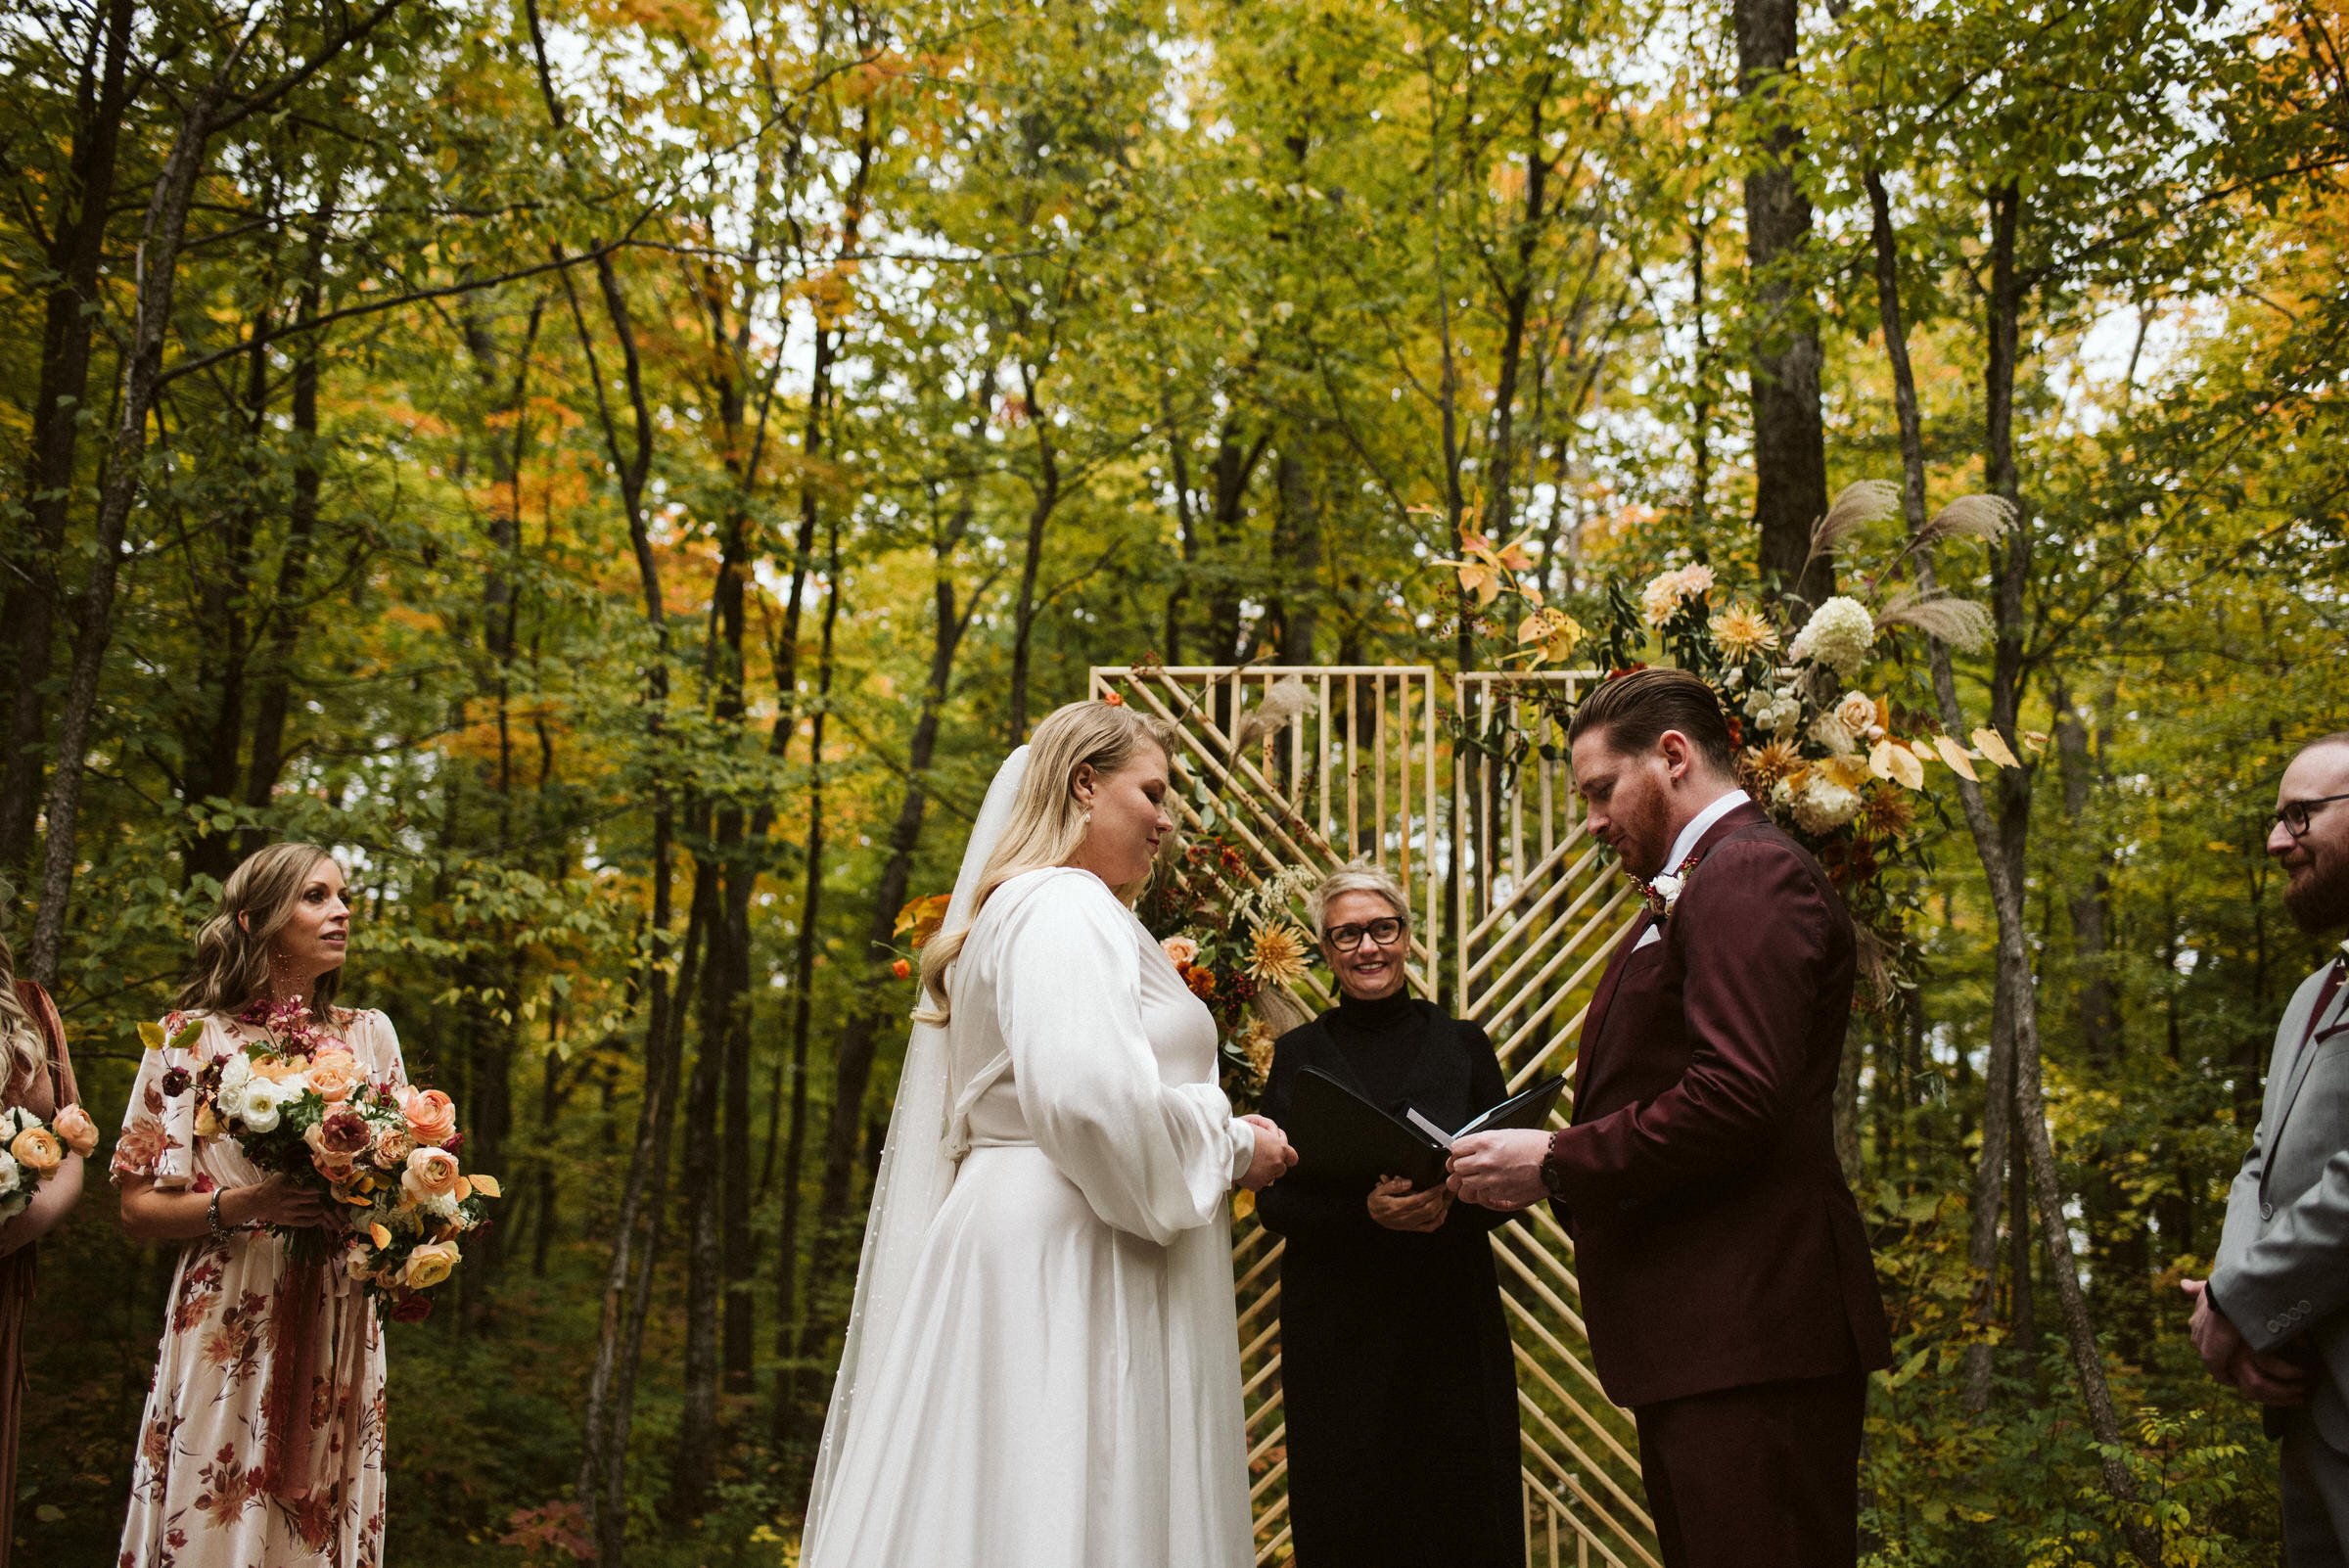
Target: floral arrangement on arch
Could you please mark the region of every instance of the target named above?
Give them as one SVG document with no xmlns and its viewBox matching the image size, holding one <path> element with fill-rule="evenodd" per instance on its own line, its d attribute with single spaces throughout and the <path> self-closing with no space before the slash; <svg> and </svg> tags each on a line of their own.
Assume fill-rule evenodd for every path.
<svg viewBox="0 0 2349 1568">
<path fill-rule="evenodd" d="M 1707 681 L 1725 705 L 1747 791 L 1817 855 L 1875 946 L 1871 990 L 1881 1003 L 1896 981 L 1886 962 L 1901 945 L 1900 919 L 1879 875 L 1904 850 L 1935 765 L 1977 780 L 1978 769 L 2020 766 L 2010 743 L 1992 727 L 1976 727 L 1962 739 L 1888 698 L 1893 672 L 1884 667 L 1905 630 L 1972 652 L 1988 643 L 1994 622 L 1979 603 L 1916 585 L 1915 569 L 1938 544 L 1959 539 L 1995 540 L 2012 524 L 2012 506 L 2003 498 L 1976 494 L 1954 499 L 1881 563 L 1805 614 L 1796 598 L 1772 603 L 1725 584 L 1713 567 L 1702 562 L 1656 574 L 1633 595 L 1618 581 L 1604 590 L 1604 632 L 1595 634 L 1544 597 L 1523 546 L 1467 537 L 1462 559 L 1443 561 L 1484 615 L 1515 618 L 1514 640 L 1502 656 L 1531 670 L 1592 659 L 1613 675 L 1642 667 L 1651 652 Z M 1887 482 L 1864 481 L 1845 487 L 1813 533 L 1812 561 L 1850 543 L 1865 529 L 1898 516 L 1901 490 Z M 1523 696 L 1554 709 L 1562 730 L 1572 711 L 1545 683 L 1528 681 Z M 2047 737 L 2028 733 L 2017 738 L 2036 750 Z"/>
<path fill-rule="evenodd" d="M 1252 1111 L 1262 1097 L 1277 1037 L 1313 1017 L 1291 989 L 1309 973 L 1315 945 L 1293 913 L 1296 904 L 1318 878 L 1311 869 L 1293 868 L 1252 881 L 1240 851 L 1217 836 L 1189 840 L 1171 861 L 1163 862 L 1137 905 L 1137 912 L 1194 994 L 1208 1007 L 1218 1027 L 1221 1085 L 1236 1107 Z"/>
</svg>

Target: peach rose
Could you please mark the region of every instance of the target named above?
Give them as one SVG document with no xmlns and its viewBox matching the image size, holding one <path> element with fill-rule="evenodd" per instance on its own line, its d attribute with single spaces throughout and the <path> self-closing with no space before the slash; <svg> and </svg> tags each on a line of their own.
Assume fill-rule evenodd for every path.
<svg viewBox="0 0 2349 1568">
<path fill-rule="evenodd" d="M 1192 939 L 1178 935 L 1165 938 L 1161 944 L 1162 949 L 1178 970 L 1186 968 L 1196 961 L 1199 949 L 1198 943 Z"/>
<path fill-rule="evenodd" d="M 339 1104 L 345 1100 L 362 1081 L 356 1060 L 347 1050 L 328 1049 L 312 1059 L 306 1075 L 311 1087 L 328 1104 Z"/>
<path fill-rule="evenodd" d="M 398 1101 L 410 1134 L 418 1144 L 438 1146 L 446 1143 L 456 1132 L 456 1113 L 452 1100 L 442 1091 L 406 1088 L 399 1091 Z"/>
<path fill-rule="evenodd" d="M 374 1144 L 374 1157 L 377 1163 L 387 1169 L 401 1169 L 418 1145 L 403 1128 L 387 1130 L 377 1135 Z"/>
<path fill-rule="evenodd" d="M 98 1141 L 98 1129 L 81 1106 L 77 1104 L 68 1106 L 58 1113 L 53 1125 L 55 1131 L 74 1154 L 85 1157 L 92 1153 Z"/>
<path fill-rule="evenodd" d="M 274 1083 L 283 1083 L 302 1073 L 306 1065 L 301 1059 L 272 1056 L 263 1056 L 253 1060 L 251 1069 L 253 1077 Z"/>
<path fill-rule="evenodd" d="M 420 1201 L 453 1192 L 459 1178 L 460 1169 L 456 1157 L 437 1148 L 417 1148 L 409 1157 L 401 1180 L 402 1190 L 411 1200 Z"/>
<path fill-rule="evenodd" d="M 8 1151 L 22 1167 L 38 1178 L 45 1177 L 59 1167 L 65 1155 L 65 1146 L 46 1128 L 32 1127 L 20 1131 L 8 1146 Z"/>
<path fill-rule="evenodd" d="M 455 1243 L 442 1241 L 421 1244 L 410 1252 L 399 1282 L 410 1288 L 418 1290 L 432 1288 L 446 1280 L 461 1259 L 461 1253 Z"/>
</svg>

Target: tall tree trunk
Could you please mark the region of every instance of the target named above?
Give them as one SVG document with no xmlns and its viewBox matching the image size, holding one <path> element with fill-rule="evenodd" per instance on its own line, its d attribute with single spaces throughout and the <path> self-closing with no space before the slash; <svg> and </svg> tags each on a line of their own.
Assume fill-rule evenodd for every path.
<svg viewBox="0 0 2349 1568">
<path fill-rule="evenodd" d="M 56 983 L 77 854 L 78 815 L 103 662 L 113 631 L 115 591 L 129 518 L 144 479 L 148 423 L 161 381 L 163 344 L 169 331 L 178 264 L 194 191 L 205 162 L 213 117 L 250 32 L 208 86 L 190 95 L 147 206 L 135 280 L 133 326 L 124 356 L 118 413 L 97 509 L 90 568 L 83 584 L 53 775 L 48 790 L 40 897 L 24 973 L 46 988 Z"/>
<path fill-rule="evenodd" d="M 1996 1000 L 2010 1008 L 2013 1123 L 2026 1156 L 2038 1222 L 2073 1364 L 2092 1431 L 2104 1452 L 2099 1462 L 2105 1489 L 2123 1510 L 2123 1530 L 2133 1551 L 2149 1566 L 2161 1562 L 2160 1538 L 2138 1518 L 2139 1491 L 2120 1455 L 2125 1443 L 2081 1284 L 2046 1115 L 2036 992 L 2033 988 L 2022 880 L 2013 853 L 2018 837 L 2015 812 L 1996 820 L 1981 786 L 1959 777 L 1958 787 L 1966 823 L 1988 882 L 1997 927 Z M 1986 465 L 1993 484 L 2011 501 L 2015 494 L 2010 422 L 2020 305 L 2013 255 L 2020 198 L 2010 186 L 1993 200 L 1992 383 L 1985 402 L 1993 417 L 1986 435 Z M 1913 375 L 1899 297 L 1896 243 L 1884 186 L 1872 168 L 1865 179 L 1870 202 L 1879 311 L 1894 378 L 1904 462 L 1904 504 L 1911 533 L 1923 527 L 1924 460 Z M 1997 689 L 2008 667 L 2004 649 L 2019 646 L 2020 591 L 2028 567 L 2029 538 L 2018 518 L 2002 576 L 1999 615 L 2002 653 L 1994 676 L 1994 715 L 2005 704 L 2009 747 L 2021 661 L 2013 662 L 2014 685 Z M 1934 639 L 1929 644 L 1931 677 L 1940 717 L 1947 731 L 1965 732 L 1949 645 Z M 1929 593 L 1936 585 L 1931 556 L 1919 556 L 1920 586 Z M 1984 1181 L 1977 1178 L 1974 1223 L 1979 1235 Z M 1988 1105 L 2004 1100 L 1994 1072 Z"/>
<path fill-rule="evenodd" d="M 77 441 L 87 398 L 92 343 L 100 319 L 97 284 L 113 197 L 125 97 L 125 69 L 136 0 L 108 0 L 102 21 L 93 21 L 91 59 L 85 66 L 69 181 L 60 187 L 48 227 L 53 239 L 38 377 L 33 403 L 24 505 L 28 521 L 23 550 L 11 549 L 0 626 L 12 645 L 9 674 L 12 687 L 4 757 L 0 757 L 0 867 L 12 872 L 23 865 L 30 852 L 40 786 L 59 586 L 55 573 L 64 545 L 69 500 L 74 486 Z"/>
<path fill-rule="evenodd" d="M 666 1508 L 672 1523 L 697 1519 L 706 1507 L 715 1472 L 721 1264 L 719 1212 L 717 1203 L 718 1142 L 715 1136 L 723 1066 L 726 1006 L 718 942 L 714 940 L 700 977 L 701 1029 L 684 1103 L 686 1136 L 682 1152 L 680 1199 L 687 1225 L 683 1401 Z M 719 936 L 721 868 L 715 856 L 705 853 L 695 867 L 692 920 Z"/>
<path fill-rule="evenodd" d="M 1819 384 L 1821 356 L 1815 303 L 1807 270 L 1814 212 L 1797 176 L 1800 134 L 1785 104 L 1787 82 L 1798 67 L 1798 0 L 1734 0 L 1739 91 L 1757 138 L 1744 177 L 1752 350 L 1750 366 L 1756 482 L 1754 517 L 1764 580 L 1815 604 L 1832 591 L 1832 564 L 1821 559 L 1805 572 L 1813 529 L 1827 509 L 1826 476 Z"/>
<path fill-rule="evenodd" d="M 1277 604 L 1280 638 L 1278 658 L 1283 665 L 1313 665 L 1317 622 L 1322 536 L 1318 505 L 1303 454 L 1294 439 L 1280 449 L 1275 462 L 1275 482 L 1279 504 L 1273 557 L 1280 576 Z"/>
<path fill-rule="evenodd" d="M 927 801 L 928 780 L 957 650 L 986 587 L 979 587 L 958 613 L 954 586 L 949 575 L 952 547 L 966 521 L 936 548 L 934 643 L 928 672 L 908 747 L 904 790 L 889 841 L 889 852 L 872 902 L 858 958 L 863 980 L 836 1046 L 833 1099 L 826 1125 L 813 1259 L 808 1276 L 811 1293 L 836 1273 L 849 1248 L 848 1218 L 878 1032 L 897 1012 L 898 994 L 889 984 L 885 961 L 897 912 L 905 900 Z"/>
<path fill-rule="evenodd" d="M 812 1009 L 824 866 L 824 735 L 834 672 L 835 630 L 844 593 L 838 518 L 828 527 L 827 575 L 829 588 L 819 640 L 816 696 L 810 718 L 806 846 L 800 922 L 794 958 L 792 1026 L 789 1076 L 790 1112 L 782 1180 L 782 1202 L 775 1285 L 776 1314 L 775 1349 L 780 1362 L 769 1429 L 778 1448 L 790 1434 L 795 1416 L 801 1365 L 795 1351 L 804 1333 L 805 1307 L 797 1293 L 808 1105 L 807 1086 Z"/>
<path fill-rule="evenodd" d="M 1036 434 L 1037 469 L 1024 542 L 1014 607 L 1014 630 L 1007 719 L 1007 745 L 1015 748 L 1027 738 L 1033 637 L 1036 616 L 1036 588 L 1041 563 L 1046 527 L 1060 500 L 1062 480 L 1046 411 L 1038 406 L 1041 375 L 1024 363 L 1020 369 L 1028 422 Z"/>
</svg>

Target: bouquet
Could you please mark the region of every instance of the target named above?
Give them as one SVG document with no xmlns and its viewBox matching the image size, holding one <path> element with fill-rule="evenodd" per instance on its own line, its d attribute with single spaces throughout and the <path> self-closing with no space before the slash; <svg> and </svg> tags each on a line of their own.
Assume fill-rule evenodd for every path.
<svg viewBox="0 0 2349 1568">
<path fill-rule="evenodd" d="M 99 1141 L 96 1126 L 79 1104 L 63 1107 L 52 1121 L 45 1122 L 23 1107 L 0 1108 L 0 1223 L 13 1219 L 28 1208 L 39 1186 L 56 1173 L 68 1153 L 87 1157 Z"/>
<path fill-rule="evenodd" d="M 186 1086 L 196 1092 L 195 1131 L 204 1136 L 232 1135 L 256 1167 L 309 1183 L 329 1196 L 344 1223 L 330 1241 L 345 1273 L 397 1320 L 418 1320 L 431 1312 L 422 1292 L 445 1281 L 461 1260 L 458 1238 L 487 1222 L 486 1201 L 501 1196 L 494 1178 L 461 1171 L 455 1106 L 444 1092 L 371 1082 L 347 1046 L 314 1027 L 300 1003 L 267 1005 L 244 1016 L 269 1036 L 206 1064 Z"/>
</svg>

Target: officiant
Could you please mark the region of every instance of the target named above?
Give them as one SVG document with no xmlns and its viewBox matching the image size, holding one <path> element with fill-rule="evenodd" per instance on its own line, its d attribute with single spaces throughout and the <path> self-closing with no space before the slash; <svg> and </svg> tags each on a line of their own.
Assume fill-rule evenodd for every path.
<svg viewBox="0 0 2349 1568">
<path fill-rule="evenodd" d="M 1280 1303 L 1290 1508 L 1298 1568 L 1505 1568 L 1524 1562 L 1517 1401 L 1511 1356 L 1488 1232 L 1509 1217 L 1452 1199 L 1442 1184 L 1415 1193 L 1402 1177 L 1344 1191 L 1288 1176 L 1262 1191 L 1257 1205 L 1266 1226 L 1284 1236 Z M 1503 1076 L 1484 1031 L 1406 992 L 1409 911 L 1405 891 L 1386 872 L 1359 863 L 1327 876 L 1308 899 L 1322 953 L 1343 992 L 1340 1004 L 1278 1039 L 1262 1109 L 1285 1128 L 1300 1068 L 1318 1068 L 1399 1117 L 1410 1108 L 1446 1128 L 1456 1128 L 1506 1097 Z"/>
</svg>

